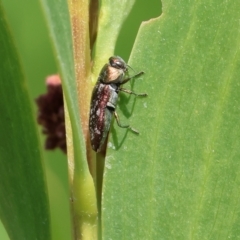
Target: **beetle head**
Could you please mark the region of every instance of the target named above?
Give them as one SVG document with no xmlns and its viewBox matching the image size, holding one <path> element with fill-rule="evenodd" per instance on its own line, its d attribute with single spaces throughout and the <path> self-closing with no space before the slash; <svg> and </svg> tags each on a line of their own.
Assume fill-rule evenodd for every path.
<svg viewBox="0 0 240 240">
<path fill-rule="evenodd" d="M 118 56 L 113 56 L 109 58 L 109 64 L 113 67 L 117 69 L 120 69 L 124 71 L 125 73 L 128 69 L 128 67 L 124 60 L 122 58 Z"/>
</svg>

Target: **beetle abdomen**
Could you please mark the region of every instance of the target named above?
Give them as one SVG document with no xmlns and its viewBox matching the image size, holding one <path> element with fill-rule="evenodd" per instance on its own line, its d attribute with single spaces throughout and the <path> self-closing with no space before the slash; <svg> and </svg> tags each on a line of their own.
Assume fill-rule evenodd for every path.
<svg viewBox="0 0 240 240">
<path fill-rule="evenodd" d="M 113 111 L 115 110 L 115 108 L 117 97 L 117 93 L 116 93 L 114 88 L 109 84 L 103 84 L 99 82 L 96 85 L 93 92 L 92 97 L 90 112 L 89 126 L 90 130 L 90 137 L 91 143 L 93 150 L 99 152 L 107 137 L 111 123 Z"/>
</svg>

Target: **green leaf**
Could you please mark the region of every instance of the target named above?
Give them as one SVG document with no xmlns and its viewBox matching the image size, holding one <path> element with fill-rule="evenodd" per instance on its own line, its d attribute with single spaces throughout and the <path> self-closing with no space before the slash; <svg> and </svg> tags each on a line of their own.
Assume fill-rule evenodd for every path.
<svg viewBox="0 0 240 240">
<path fill-rule="evenodd" d="M 10 34 L 0 4 L 0 54 L 1 58 L 0 73 L 0 94 L 1 98 L 0 109 L 1 116 L 0 125 L 0 174 L 1 178 L 0 185 L 0 217 L 9 235 L 10 239 L 41 239 L 45 240 L 50 239 L 50 228 L 49 211 L 47 191 L 40 152 L 39 150 L 40 146 L 38 140 L 35 122 L 21 66 Z"/>
<path fill-rule="evenodd" d="M 240 70 L 239 42 L 240 32 L 239 28 L 240 2 L 236 1 L 163 1 L 163 12 L 161 17 L 142 24 L 134 46 L 129 64 L 137 71 L 144 70 L 146 74 L 125 87 L 138 92 L 148 92 L 148 98 L 127 97 L 122 94 L 118 109 L 122 124 L 129 123 L 140 131 L 140 135 L 136 136 L 131 132 L 120 128 L 114 123 L 111 133 L 105 168 L 105 176 L 103 190 L 102 222 L 104 239 L 237 239 L 240 235 L 239 195 L 240 187 L 240 167 L 239 163 L 240 153 L 240 86 L 239 82 Z"/>
</svg>

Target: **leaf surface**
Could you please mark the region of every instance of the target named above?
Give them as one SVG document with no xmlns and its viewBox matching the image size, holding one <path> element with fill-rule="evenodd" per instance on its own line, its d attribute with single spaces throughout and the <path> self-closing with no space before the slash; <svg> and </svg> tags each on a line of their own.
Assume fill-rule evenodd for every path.
<svg viewBox="0 0 240 240">
<path fill-rule="evenodd" d="M 10 239 L 41 239 L 45 240 L 50 239 L 50 227 L 49 210 L 47 190 L 45 182 L 45 175 L 43 171 L 42 161 L 36 127 L 25 81 L 20 63 L 2 10 L 0 5 L 0 54 L 1 58 L 0 73 L 0 94 L 1 98 L 0 109 L 1 116 L 0 125 L 0 174 L 1 178 L 0 185 L 0 217 L 9 235 Z"/>
<path fill-rule="evenodd" d="M 129 123 L 140 131 L 140 135 L 136 136 L 132 132 L 119 128 L 115 122 L 112 129 L 106 162 L 103 192 L 102 219 L 103 239 L 236 239 L 240 234 L 239 198 L 240 182 L 239 148 L 240 140 L 240 85 L 239 81 L 240 71 L 239 39 L 240 31 L 239 25 L 240 3 L 236 1 L 182 1 L 163 1 L 162 15 L 143 24 L 140 29 L 128 64 L 137 71 L 143 70 L 146 74 L 125 87 L 138 92 L 148 92 L 148 98 L 137 98 L 121 94 L 118 109 L 123 124 Z"/>
</svg>

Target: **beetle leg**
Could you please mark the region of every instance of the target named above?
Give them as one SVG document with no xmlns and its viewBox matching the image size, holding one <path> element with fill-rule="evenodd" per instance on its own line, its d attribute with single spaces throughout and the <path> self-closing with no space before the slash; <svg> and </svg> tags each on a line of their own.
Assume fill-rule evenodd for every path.
<svg viewBox="0 0 240 240">
<path fill-rule="evenodd" d="M 139 93 L 139 94 L 127 89 L 123 88 L 119 88 L 119 91 L 122 91 L 126 93 L 135 95 L 136 96 L 147 96 L 147 94 L 145 93 Z"/>
<path fill-rule="evenodd" d="M 133 78 L 141 76 L 141 75 L 145 73 L 142 71 L 132 76 L 127 78 L 122 81 L 121 85 L 124 84 Z"/>
<path fill-rule="evenodd" d="M 122 128 L 128 128 L 132 131 L 137 134 L 139 134 L 139 132 L 135 129 L 133 128 L 129 125 L 121 125 L 119 117 L 116 111 L 114 111 L 114 116 L 116 119 L 118 126 Z"/>
</svg>

